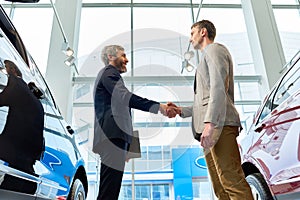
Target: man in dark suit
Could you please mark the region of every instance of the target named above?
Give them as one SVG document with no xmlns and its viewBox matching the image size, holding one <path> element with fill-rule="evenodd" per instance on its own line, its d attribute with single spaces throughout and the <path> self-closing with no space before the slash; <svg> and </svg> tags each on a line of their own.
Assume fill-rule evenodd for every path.
<svg viewBox="0 0 300 200">
<path fill-rule="evenodd" d="M 99 188 L 98 200 L 118 200 L 125 163 L 127 151 L 132 140 L 132 135 L 133 131 L 131 115 L 131 108 L 153 113 L 158 113 L 158 111 L 166 115 L 167 105 L 138 96 L 130 92 L 125 86 L 121 74 L 127 71 L 126 66 L 128 62 L 123 47 L 116 45 L 104 46 L 101 57 L 106 67 L 102 69 L 99 73 L 95 83 L 94 94 L 94 102 L 95 116 L 93 148 L 93 152 L 100 154 L 101 160 L 100 185 Z"/>
<path fill-rule="evenodd" d="M 44 118 L 44 111 L 41 103 L 38 99 L 30 90 L 28 86 L 22 78 L 22 73 L 14 63 L 8 60 L 4 61 L 8 77 L 8 84 L 0 94 L 0 106 L 8 106 L 9 109 L 5 126 L 2 133 L 0 135 L 0 159 L 8 163 L 10 167 L 17 169 L 30 174 L 34 175 L 34 171 L 33 166 L 36 160 L 39 160 L 44 148 L 43 138 Z M 36 188 L 36 183 L 29 182 L 9 175 L 6 175 L 0 187 L 3 189 L 29 193 L 34 193 Z"/>
</svg>

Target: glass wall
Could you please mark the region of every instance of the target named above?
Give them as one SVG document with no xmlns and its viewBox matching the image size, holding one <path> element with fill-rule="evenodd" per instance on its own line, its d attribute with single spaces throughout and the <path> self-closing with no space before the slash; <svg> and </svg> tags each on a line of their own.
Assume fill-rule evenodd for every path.
<svg viewBox="0 0 300 200">
<path fill-rule="evenodd" d="M 182 105 L 190 105 L 193 99 L 192 80 L 195 71 L 182 70 L 183 54 L 188 50 L 188 43 L 191 25 L 198 14 L 198 6 L 194 6 L 193 10 L 188 7 L 189 1 L 171 1 L 165 2 L 164 7 L 159 6 L 160 1 L 134 1 L 134 3 L 141 3 L 137 6 L 128 4 L 116 4 L 110 7 L 102 7 L 98 0 L 93 7 L 88 7 L 90 1 L 84 1 L 81 24 L 85 27 L 81 29 L 79 42 L 80 72 L 85 76 L 94 76 L 103 66 L 99 59 L 99 52 L 105 44 L 117 43 L 122 45 L 126 48 L 129 61 L 129 71 L 123 76 L 127 85 L 135 94 L 162 102 L 172 101 Z M 217 30 L 217 36 L 216 41 L 225 44 L 229 49 L 234 59 L 234 72 L 236 77 L 235 86 L 235 98 L 245 133 L 251 124 L 253 115 L 259 105 L 262 97 L 258 94 L 260 77 L 256 72 L 254 67 L 242 9 L 239 1 L 227 3 L 223 1 L 202 1 L 204 3 L 217 4 L 207 8 L 204 4 L 199 13 L 198 19 L 209 19 L 215 23 Z M 178 116 L 174 119 L 168 119 L 160 115 L 155 115 L 135 110 L 133 114 L 134 128 L 140 132 L 142 157 L 126 164 L 125 172 L 145 173 L 172 170 L 172 162 L 171 149 L 180 146 L 198 145 L 192 137 L 190 126 L 192 119 L 182 119 Z M 195 199 L 212 199 L 212 193 L 208 179 L 197 179 L 193 180 L 193 195 Z M 139 184 L 135 186 L 135 199 L 155 199 L 154 186 L 150 184 Z M 132 199 L 132 186 L 127 184 L 128 180 L 125 175 L 125 181 L 120 194 L 120 199 Z M 164 193 L 173 187 L 167 184 L 163 186 L 157 186 L 159 199 L 174 199 L 171 193 Z M 288 40 L 283 39 L 286 57 L 290 57 L 292 53 L 289 49 L 291 44 Z M 78 98 L 75 102 L 83 100 L 92 106 L 92 99 L 84 95 Z M 82 118 L 82 113 L 87 111 L 86 107 L 75 107 L 82 110 L 77 116 Z M 192 66 L 197 67 L 197 55 L 191 61 Z M 285 37 L 281 29 L 279 29 L 281 37 Z M 114 13 L 114 17 L 110 19 L 110 13 Z M 295 20 L 300 20 L 298 15 Z M 106 18 L 110 20 L 99 20 Z M 93 88 L 91 84 L 88 88 Z"/>
<path fill-rule="evenodd" d="M 192 10 L 189 0 L 166 0 L 162 2 L 158 0 L 132 0 L 133 4 L 128 0 L 82 0 L 82 9 L 80 25 L 80 33 L 77 57 L 79 76 L 74 78 L 73 113 L 74 113 L 73 126 L 78 128 L 87 127 L 90 133 L 85 136 L 91 145 L 92 140 L 93 126 L 94 117 L 92 92 L 95 78 L 99 70 L 104 67 L 100 60 L 100 51 L 106 44 L 119 44 L 125 47 L 129 60 L 128 71 L 124 76 L 125 84 L 136 94 L 162 102 L 172 101 L 182 106 L 191 105 L 193 98 L 193 78 L 195 71 L 188 71 L 182 68 L 183 55 L 189 48 L 190 27 L 195 20 L 206 19 L 213 21 L 217 29 L 217 37 L 215 41 L 226 45 L 232 54 L 234 61 L 235 87 L 235 99 L 245 133 L 251 124 L 253 115 L 261 101 L 262 97 L 256 92 L 260 87 L 260 75 L 255 70 L 251 53 L 242 9 L 240 0 L 204 0 L 200 10 L 198 4 L 195 0 Z M 199 145 L 193 138 L 190 127 L 192 119 L 183 119 L 179 117 L 172 119 L 135 110 L 133 114 L 134 129 L 139 130 L 141 141 L 142 158 L 135 160 L 134 170 L 130 161 L 126 166 L 126 171 L 144 172 L 166 170 L 172 170 L 172 147 Z M 53 16 L 53 11 L 48 0 L 42 0 L 37 4 L 23 6 L 0 1 L 23 37 L 25 43 L 43 74 L 46 70 L 47 60 Z M 281 40 L 286 60 L 290 59 L 299 50 L 300 42 L 300 20 L 299 1 L 293 0 L 272 0 L 273 9 Z M 172 195 L 172 185 L 168 183 L 158 184 L 153 182 L 136 185 L 134 190 L 136 199 L 170 199 Z M 193 190 L 195 198 L 208 200 L 211 193 L 207 179 L 197 179 L 193 180 Z M 121 199 L 132 199 L 132 186 L 125 181 L 120 195 Z M 194 51 L 195 55 L 191 60 L 191 64 L 195 69 L 199 52 Z"/>
<path fill-rule="evenodd" d="M 210 200 L 212 199 L 212 195 L 213 193 L 211 185 L 207 179 L 203 179 L 195 178 L 197 179 L 193 179 L 193 194 L 194 200 Z"/>
<path fill-rule="evenodd" d="M 288 61 L 299 51 L 300 41 L 300 26 L 295 25 L 300 23 L 300 9 L 284 9 L 276 8 L 275 10 L 274 8 L 274 13 L 276 21 L 276 23 L 278 27 L 281 40 L 286 60 L 287 61 Z M 298 6 L 300 6 L 299 3 Z"/>
<path fill-rule="evenodd" d="M 170 185 L 168 184 L 145 184 L 141 185 L 136 185 L 134 189 L 135 191 L 135 200 L 171 200 L 169 188 L 170 188 Z M 132 200 L 132 185 L 123 185 L 121 189 L 120 195 L 122 200 Z"/>
</svg>

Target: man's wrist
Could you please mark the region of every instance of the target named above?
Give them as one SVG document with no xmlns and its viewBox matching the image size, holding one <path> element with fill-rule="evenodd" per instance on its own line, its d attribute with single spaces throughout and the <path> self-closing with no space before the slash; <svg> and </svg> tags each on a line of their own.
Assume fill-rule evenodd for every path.
<svg viewBox="0 0 300 200">
<path fill-rule="evenodd" d="M 182 108 L 180 107 L 178 107 L 178 114 L 180 117 L 184 117 L 184 115 L 182 111 Z"/>
<path fill-rule="evenodd" d="M 161 113 L 163 114 L 166 113 L 166 111 L 167 105 L 165 104 L 161 104 L 160 102 L 159 107 L 160 114 Z"/>
<path fill-rule="evenodd" d="M 211 122 L 205 122 L 205 125 L 211 127 L 209 128 L 214 128 L 215 126 L 215 124 Z"/>
</svg>

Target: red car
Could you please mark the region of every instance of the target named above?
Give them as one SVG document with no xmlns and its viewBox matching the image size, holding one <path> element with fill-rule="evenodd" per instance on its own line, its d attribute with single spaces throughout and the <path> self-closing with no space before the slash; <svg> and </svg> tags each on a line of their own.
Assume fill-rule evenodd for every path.
<svg viewBox="0 0 300 200">
<path fill-rule="evenodd" d="M 242 166 L 247 180 L 251 187 L 255 199 L 263 200 L 282 199 L 288 199 L 293 200 L 300 199 L 300 108 L 300 50 L 289 63 L 285 67 L 286 71 L 281 77 L 266 97 L 253 119 L 253 123 L 248 132 L 239 142 L 240 150 L 242 161 Z"/>
</svg>

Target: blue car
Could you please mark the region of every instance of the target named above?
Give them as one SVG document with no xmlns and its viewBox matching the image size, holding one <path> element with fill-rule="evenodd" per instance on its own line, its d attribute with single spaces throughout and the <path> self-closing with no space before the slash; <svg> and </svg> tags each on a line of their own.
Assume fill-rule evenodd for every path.
<svg viewBox="0 0 300 200">
<path fill-rule="evenodd" d="M 19 110 L 11 107 L 5 104 L 0 105 L 0 146 L 0 178 L 0 199 L 6 199 L 10 200 L 19 199 L 25 200 L 29 199 L 86 200 L 88 189 L 87 174 L 84 161 L 80 152 L 78 144 L 75 139 L 76 135 L 70 125 L 66 123 L 61 115 L 57 106 L 46 83 L 34 61 L 25 47 L 20 36 L 1 5 L 0 6 L 0 93 L 1 97 L 0 102 L 5 98 L 3 94 L 7 89 L 9 84 L 13 83 L 13 79 L 8 70 L 7 63 L 12 63 L 18 68 L 19 72 L 22 76 L 15 79 L 21 84 L 24 91 L 28 93 L 28 96 L 22 96 L 9 101 L 23 104 L 26 98 L 27 104 L 21 106 Z M 25 130 L 20 133 L 16 132 L 10 133 L 7 128 L 10 124 L 16 131 L 18 128 L 17 120 L 31 128 L 37 128 L 30 132 Z M 36 115 L 41 117 L 31 122 L 29 119 L 34 109 L 35 104 L 42 115 Z M 22 112 L 23 108 L 31 105 L 30 99 L 35 102 L 28 112 Z M 39 0 L 17 0 L 18 2 L 33 3 Z M 12 121 L 12 111 L 18 114 L 17 118 Z M 32 165 L 26 167 L 29 159 L 34 160 Z M 41 133 L 38 135 L 29 136 L 34 132 Z M 37 151 L 29 151 L 35 149 Z M 32 154 L 24 154 L 29 152 Z"/>
</svg>

